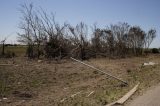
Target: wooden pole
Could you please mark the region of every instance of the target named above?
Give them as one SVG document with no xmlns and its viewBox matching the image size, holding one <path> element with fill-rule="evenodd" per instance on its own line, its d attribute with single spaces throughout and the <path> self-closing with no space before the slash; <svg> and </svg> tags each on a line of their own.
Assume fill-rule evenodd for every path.
<svg viewBox="0 0 160 106">
<path fill-rule="evenodd" d="M 121 79 L 112 75 L 101 70 L 95 67 L 85 63 L 79 60 L 75 59 L 71 57 L 69 58 L 84 65 L 96 70 L 97 71 L 101 72 L 101 73 L 105 74 L 110 77 L 122 82 L 126 85 L 127 85 L 129 84 L 125 81 L 124 81 Z"/>
</svg>

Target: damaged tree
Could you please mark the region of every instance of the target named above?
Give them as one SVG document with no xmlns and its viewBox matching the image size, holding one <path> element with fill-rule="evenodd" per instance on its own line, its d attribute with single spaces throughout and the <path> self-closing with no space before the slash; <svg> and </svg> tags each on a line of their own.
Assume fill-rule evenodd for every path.
<svg viewBox="0 0 160 106">
<path fill-rule="evenodd" d="M 27 49 L 26 53 L 29 58 L 34 58 L 34 52 L 35 38 L 37 37 L 36 34 L 36 27 L 34 22 L 33 22 L 35 17 L 35 13 L 33 11 L 33 5 L 31 4 L 28 6 L 25 4 L 20 6 L 22 7 L 21 12 L 23 15 L 22 20 L 20 24 L 20 29 L 22 29 L 24 34 L 22 34 L 18 33 L 18 42 L 21 42 L 27 45 Z"/>
<path fill-rule="evenodd" d="M 94 52 L 95 53 L 95 57 L 99 56 L 97 55 L 103 56 L 107 56 L 102 54 L 105 52 L 104 45 L 105 47 L 102 34 L 102 30 L 100 28 L 96 28 L 98 27 L 94 24 L 93 29 L 93 37 L 91 39 L 91 44 L 92 48 L 91 48 Z"/>
<path fill-rule="evenodd" d="M 95 24 L 93 30 L 92 37 L 90 38 L 88 33 L 88 29 L 87 25 L 81 22 L 81 23 L 76 25 L 75 27 L 71 25 L 67 24 L 60 25 L 59 23 L 55 21 L 55 18 L 53 14 L 49 15 L 44 11 L 41 8 L 41 11 L 37 10 L 35 11 L 32 4 L 31 3 L 28 7 L 25 3 L 21 9 L 22 16 L 20 26 L 20 30 L 21 28 L 23 32 L 22 34 L 18 33 L 18 41 L 23 43 L 27 45 L 27 56 L 30 58 L 40 58 L 40 56 L 43 56 L 47 58 L 51 58 L 60 59 L 64 56 L 71 56 L 71 55 L 76 58 L 80 58 L 82 60 L 89 59 L 87 58 L 93 57 L 97 57 L 97 55 L 113 58 L 124 58 L 128 56 L 136 56 L 143 55 L 144 49 L 145 47 L 147 50 L 156 36 L 156 30 L 152 29 L 147 32 L 147 33 L 137 26 L 131 26 L 127 23 L 120 23 L 111 25 L 106 28 L 98 28 Z"/>
<path fill-rule="evenodd" d="M 85 25 L 85 24 L 81 22 L 80 24 L 79 24 L 75 27 L 69 26 L 69 29 L 72 35 L 71 38 L 74 46 L 77 47 L 77 48 L 78 49 L 71 53 L 76 53 L 77 56 L 75 57 L 79 57 L 82 61 L 83 60 L 87 59 L 87 52 L 86 54 L 87 48 L 89 44 L 87 40 L 88 30 L 87 25 Z"/>
<path fill-rule="evenodd" d="M 54 58 L 58 57 L 59 59 L 62 58 L 62 54 L 65 55 L 63 54 L 67 53 L 67 51 L 65 47 L 67 45 L 66 42 L 67 44 L 67 39 L 65 39 L 65 29 L 67 26 L 66 24 L 62 25 L 62 26 L 55 21 L 55 18 L 53 14 L 50 19 L 49 16 L 43 11 L 41 15 L 42 19 L 42 29 L 45 34 L 47 37 L 47 41 L 45 45 L 45 55 L 48 59 L 50 57 Z"/>
<path fill-rule="evenodd" d="M 21 6 L 22 8 L 21 12 L 23 16 L 22 18 L 22 22 L 20 23 L 20 27 L 23 31 L 24 34 L 19 34 L 18 32 L 18 41 L 23 43 L 27 45 L 27 54 L 29 58 L 32 58 L 37 57 L 37 58 L 41 57 L 39 56 L 44 54 L 47 58 L 51 57 L 54 58 L 59 56 L 63 53 L 60 52 L 64 51 L 63 46 L 65 45 L 64 42 L 64 36 L 63 38 L 64 33 L 64 29 L 66 26 L 67 25 L 61 26 L 55 22 L 53 14 L 51 18 L 42 10 L 43 11 L 34 11 L 32 3 L 28 6 L 24 4 L 24 5 Z M 37 14 L 38 13 L 40 14 Z"/>
</svg>

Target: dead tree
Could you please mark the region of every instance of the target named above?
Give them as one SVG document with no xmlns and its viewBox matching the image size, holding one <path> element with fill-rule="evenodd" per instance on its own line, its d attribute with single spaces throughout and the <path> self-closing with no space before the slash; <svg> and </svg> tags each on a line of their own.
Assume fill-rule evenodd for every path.
<svg viewBox="0 0 160 106">
<path fill-rule="evenodd" d="M 27 51 L 27 55 L 31 58 L 35 57 L 39 58 L 43 53 L 47 58 L 56 58 L 61 59 L 64 55 L 68 55 L 69 56 L 71 50 L 73 54 L 77 57 L 83 60 L 87 59 L 90 56 L 88 56 L 91 52 L 92 51 L 96 54 L 106 54 L 106 56 L 113 57 L 125 57 L 131 53 L 133 55 L 142 55 L 143 51 L 143 48 L 149 48 L 149 47 L 153 40 L 156 36 L 156 30 L 152 29 L 147 32 L 149 33 L 145 33 L 140 27 L 134 26 L 132 27 L 126 23 L 120 23 L 112 25 L 104 29 L 96 28 L 98 27 L 94 26 L 93 33 L 93 37 L 89 40 L 88 33 L 88 28 L 86 24 L 82 23 L 78 24 L 74 27 L 70 25 L 66 24 L 62 25 L 55 21 L 55 18 L 53 14 L 49 15 L 44 11 L 41 9 L 40 11 L 34 9 L 32 4 L 28 5 L 28 6 L 25 4 L 20 7 L 22 7 L 21 11 L 22 15 L 21 19 L 20 28 L 23 32 L 22 34 L 18 33 L 18 41 L 23 43 L 27 45 L 28 46 Z M 2 50 L 2 54 L 4 54 L 4 50 Z"/>
<path fill-rule="evenodd" d="M 145 47 L 147 50 L 150 46 L 152 42 L 156 36 L 156 30 L 154 29 L 150 29 L 147 34 L 145 40 Z"/>
<path fill-rule="evenodd" d="M 102 38 L 103 40 L 102 36 L 103 38 L 102 34 L 102 31 L 99 27 L 98 29 L 96 25 L 94 25 L 93 30 L 93 37 L 91 38 L 92 48 L 94 52 L 96 57 L 98 56 L 96 55 L 102 54 L 100 53 L 104 52 L 103 47 L 104 47 L 103 42 Z"/>
<path fill-rule="evenodd" d="M 133 51 L 133 54 L 136 55 L 142 55 L 145 42 L 145 39 L 146 35 L 144 31 L 139 27 L 135 26 L 136 27 L 131 27 L 129 31 L 129 35 L 128 36 L 131 43 L 131 47 Z"/>
<path fill-rule="evenodd" d="M 12 33 L 10 34 L 6 37 L 0 42 L 2 45 L 2 51 L 1 55 L 4 56 L 5 54 L 5 45 L 6 41 L 8 38 Z"/>
<path fill-rule="evenodd" d="M 23 34 L 18 33 L 18 41 L 28 45 L 27 52 L 28 57 L 31 58 L 35 57 L 39 58 L 43 51 L 41 49 L 41 45 L 43 45 L 45 38 L 46 40 L 46 35 L 44 31 L 43 30 L 43 26 L 42 21 L 39 15 L 37 14 L 38 12 L 34 10 L 33 6 L 31 3 L 29 6 L 25 4 L 23 5 L 21 5 L 21 10 L 20 10 L 22 14 L 22 18 L 21 18 L 22 20 L 20 24 L 20 29 L 24 30 L 23 31 Z"/>
<path fill-rule="evenodd" d="M 22 29 L 23 30 L 23 34 L 18 33 L 18 42 L 19 42 L 23 43 L 27 45 L 27 48 L 26 53 L 29 58 L 33 58 L 34 56 L 33 52 L 34 48 L 33 49 L 34 45 L 34 42 L 33 31 L 31 27 L 33 16 L 33 6 L 31 3 L 28 7 L 25 3 L 24 5 L 21 5 L 21 8 L 23 9 L 20 10 L 22 14 L 22 18 L 21 18 L 22 20 L 19 26 L 21 30 Z"/>
<path fill-rule="evenodd" d="M 52 14 L 50 18 L 49 14 L 48 16 L 46 12 L 42 11 L 40 14 L 40 15 L 42 19 L 42 29 L 45 34 L 46 34 L 48 41 L 46 43 L 45 49 L 46 57 L 51 57 L 56 58 L 54 57 L 58 58 L 56 57 L 60 58 L 58 59 L 62 58 L 62 54 L 66 53 L 68 51 L 65 48 L 67 43 L 68 43 L 67 39 L 65 37 L 65 30 L 66 32 L 65 28 L 67 27 L 67 24 L 63 23 L 65 24 L 61 26 L 60 24 L 55 21 L 55 18 L 53 14 Z"/>
<path fill-rule="evenodd" d="M 88 31 L 87 25 L 85 25 L 85 24 L 81 22 L 80 24 L 79 24 L 75 27 L 69 26 L 69 29 L 72 35 L 71 39 L 72 37 L 72 42 L 73 42 L 75 46 L 79 48 L 78 51 L 80 54 L 77 55 L 79 56 L 76 56 L 83 60 L 87 59 L 86 48 L 87 50 L 88 43 L 87 39 Z"/>
</svg>

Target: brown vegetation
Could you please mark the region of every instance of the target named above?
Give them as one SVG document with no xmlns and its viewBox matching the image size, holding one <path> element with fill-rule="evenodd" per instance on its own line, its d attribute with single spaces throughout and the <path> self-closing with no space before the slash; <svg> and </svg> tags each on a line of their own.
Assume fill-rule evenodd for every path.
<svg viewBox="0 0 160 106">
<path fill-rule="evenodd" d="M 141 93 L 146 88 L 159 83 L 160 79 L 160 73 L 159 68 L 160 70 L 159 64 L 154 66 L 148 66 L 144 67 L 142 64 L 148 61 L 153 61 L 157 63 L 160 61 L 159 55 L 145 57 L 138 57 L 122 59 L 118 59 L 112 60 L 105 58 L 90 59 L 89 61 L 83 61 L 86 63 L 94 65 L 94 66 L 104 70 L 106 72 L 121 78 L 129 83 L 129 86 L 122 86 L 122 83 L 118 82 L 118 81 L 111 78 L 106 78 L 106 75 L 97 72 L 85 66 L 73 61 L 69 60 L 63 60 L 58 65 L 56 61 L 51 61 L 45 60 L 41 61 L 33 60 L 28 60 L 27 58 L 17 57 L 14 60 L 10 59 L 1 59 L 0 64 L 14 64 L 10 66 L 0 66 L 1 77 L 2 79 L 0 83 L 0 93 L 2 102 L 0 102 L 0 105 L 4 105 L 8 106 L 13 105 L 22 105 L 26 106 L 35 105 L 41 106 L 48 105 L 59 105 L 63 106 L 70 105 L 92 105 L 96 106 L 103 105 L 118 99 L 134 86 L 138 82 L 142 83 L 141 84 L 137 94 Z M 94 92 L 89 98 L 88 96 L 93 90 Z M 2 100 L 3 97 L 9 98 L 6 100 Z M 72 95 L 77 94 L 74 96 Z"/>
<path fill-rule="evenodd" d="M 28 5 L 30 6 L 24 5 L 22 5 L 22 20 L 20 24 L 20 28 L 22 29 L 23 33 L 24 34 L 19 34 L 18 41 L 24 43 L 28 46 L 27 50 L 27 54 L 29 58 L 39 58 L 40 56 L 44 56 L 48 58 L 59 58 L 59 59 L 65 56 L 73 56 L 77 58 L 79 58 L 83 60 L 99 55 L 107 57 L 118 57 L 135 56 L 142 55 L 144 52 L 144 48 L 148 49 L 153 40 L 156 36 L 156 30 L 152 29 L 147 32 L 143 31 L 139 26 L 132 26 L 126 23 L 120 23 L 113 25 L 111 25 L 106 28 L 97 28 L 95 24 L 93 30 L 93 34 L 89 35 L 87 25 L 81 22 L 81 23 L 74 27 L 72 25 L 64 23 L 64 25 L 60 25 L 57 21 L 56 23 L 54 15 L 49 16 L 46 12 L 42 11 L 35 11 L 32 4 Z M 94 35 L 91 37 L 89 36 Z"/>
<path fill-rule="evenodd" d="M 120 23 L 111 25 L 105 28 L 99 28 L 95 25 L 93 26 L 93 30 L 91 34 L 88 33 L 90 30 L 86 24 L 82 22 L 74 26 L 65 23 L 62 25 L 55 21 L 54 15 L 49 15 L 41 9 L 36 11 L 31 3 L 30 6 L 23 4 L 21 10 L 22 15 L 21 19 L 20 28 L 23 32 L 18 34 L 18 41 L 26 45 L 21 45 L 10 47 L 12 46 L 5 46 L 5 40 L 2 44 L 2 48 L 1 57 L 14 57 L 12 58 L 0 58 L 0 69 L 0 105 L 19 105 L 30 106 L 34 105 L 43 106 L 47 105 L 56 106 L 83 105 L 87 106 L 94 105 L 94 106 L 105 105 L 119 98 L 138 82 L 141 83 L 139 94 L 146 87 L 159 83 L 160 77 L 159 64 L 144 67 L 142 63 L 153 61 L 157 63 L 160 61 L 159 54 L 154 55 L 154 54 L 146 56 L 142 54 L 150 52 L 149 48 L 156 35 L 156 30 L 152 29 L 146 32 L 138 26 L 132 26 L 127 23 Z M 125 86 L 121 83 L 113 79 L 109 78 L 105 75 L 93 70 L 78 63 L 72 61 L 65 57 L 72 57 L 80 59 L 87 63 L 92 65 L 127 81 L 128 81 L 129 85 Z M 159 50 L 155 48 L 151 50 L 154 53 L 159 53 Z M 26 54 L 27 58 L 21 55 Z M 15 52 L 14 56 L 11 55 Z M 24 53 L 25 49 L 26 53 Z M 124 58 L 129 57 L 131 58 Z"/>
</svg>

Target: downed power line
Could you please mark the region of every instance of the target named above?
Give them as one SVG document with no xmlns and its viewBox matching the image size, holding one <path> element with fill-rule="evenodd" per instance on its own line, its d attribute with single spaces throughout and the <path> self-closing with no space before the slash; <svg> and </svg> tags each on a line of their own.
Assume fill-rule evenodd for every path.
<svg viewBox="0 0 160 106">
<path fill-rule="evenodd" d="M 102 72 L 100 73 L 106 74 L 106 75 L 115 79 L 125 84 L 126 85 L 127 85 L 129 84 L 125 81 L 124 81 L 121 79 L 112 75 L 101 70 L 95 67 L 85 63 L 81 61 L 71 57 L 69 58 L 84 65 L 96 70 L 97 71 Z"/>
</svg>

